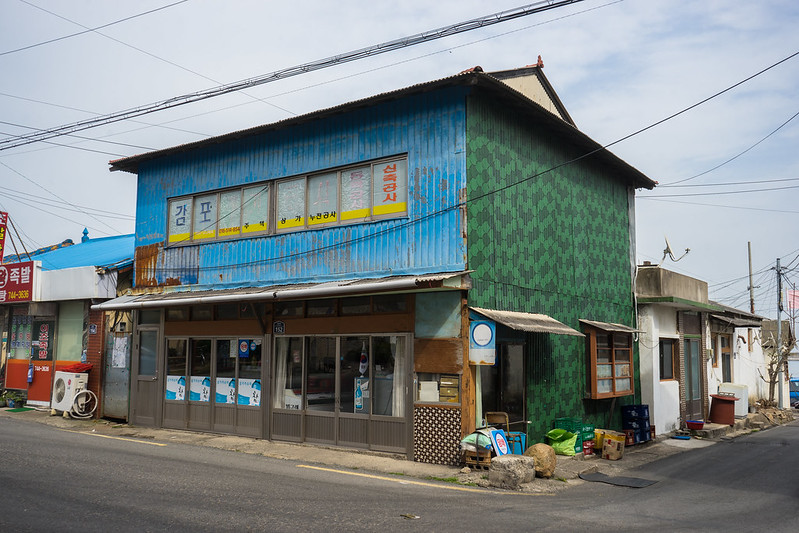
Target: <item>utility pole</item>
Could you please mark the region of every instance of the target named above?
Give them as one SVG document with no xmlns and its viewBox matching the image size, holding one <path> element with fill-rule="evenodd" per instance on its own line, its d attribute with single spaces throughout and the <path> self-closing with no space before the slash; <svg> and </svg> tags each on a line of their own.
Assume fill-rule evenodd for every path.
<svg viewBox="0 0 799 533">
<path fill-rule="evenodd" d="M 754 291 L 753 280 L 752 263 L 751 240 L 748 243 L 748 251 L 749 273 L 749 281 L 750 303 L 750 312 L 755 315 Z"/>
<path fill-rule="evenodd" d="M 778 296 L 777 301 L 777 340 L 776 344 L 777 348 L 777 355 L 779 356 L 782 347 L 781 330 L 781 314 L 783 309 L 782 294 L 782 278 L 781 273 L 780 258 L 776 258 L 777 285 Z M 783 408 L 783 365 L 780 359 L 778 371 L 778 408 Z"/>
</svg>

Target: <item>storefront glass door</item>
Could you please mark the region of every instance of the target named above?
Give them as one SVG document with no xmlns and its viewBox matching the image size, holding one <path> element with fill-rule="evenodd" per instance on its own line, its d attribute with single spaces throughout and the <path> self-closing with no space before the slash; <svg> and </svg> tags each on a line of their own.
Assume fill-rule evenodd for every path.
<svg viewBox="0 0 799 533">
<path fill-rule="evenodd" d="M 407 406 L 407 340 L 405 336 L 375 336 L 364 335 L 341 337 L 316 336 L 302 337 L 278 337 L 275 342 L 275 362 L 272 427 L 272 437 L 290 440 L 321 442 L 379 449 L 404 450 L 406 446 L 405 437 Z"/>
</svg>

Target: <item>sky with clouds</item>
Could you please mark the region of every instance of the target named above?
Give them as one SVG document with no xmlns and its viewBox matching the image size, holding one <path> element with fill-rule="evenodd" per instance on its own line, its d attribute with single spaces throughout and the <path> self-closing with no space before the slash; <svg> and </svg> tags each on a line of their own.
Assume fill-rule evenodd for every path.
<svg viewBox="0 0 799 533">
<path fill-rule="evenodd" d="M 780 257 L 789 281 L 799 282 L 799 116 L 799 31 L 799 4 L 793 0 L 734 1 L 632 0 L 589 0 L 359 61 L 42 142 L 0 150 L 0 210 L 9 212 L 27 247 L 36 248 L 70 238 L 77 242 L 85 226 L 92 237 L 134 232 L 135 175 L 108 171 L 108 161 L 275 121 L 390 90 L 452 75 L 478 64 L 488 71 L 532 65 L 541 54 L 545 73 L 580 129 L 636 168 L 661 184 L 655 190 L 637 192 L 637 261 L 661 262 L 667 236 L 678 258 L 687 247 L 692 251 L 677 263 L 667 258 L 662 266 L 709 282 L 711 299 L 746 310 L 749 306 L 747 242 L 751 242 L 757 314 L 776 317 L 776 259 Z M 135 2 L 4 0 L 0 5 L 0 142 L 31 131 L 64 125 L 211 88 L 525 5 L 521 2 L 461 0 L 386 2 L 299 0 L 290 3 L 236 0 L 142 0 Z"/>
</svg>

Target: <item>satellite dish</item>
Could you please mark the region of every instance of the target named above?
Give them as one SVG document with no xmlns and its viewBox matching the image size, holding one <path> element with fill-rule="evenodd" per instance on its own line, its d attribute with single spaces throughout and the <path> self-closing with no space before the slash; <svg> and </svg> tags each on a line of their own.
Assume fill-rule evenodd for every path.
<svg viewBox="0 0 799 533">
<path fill-rule="evenodd" d="M 664 236 L 666 247 L 664 250 L 662 259 L 658 266 L 660 267 L 668 256 L 673 262 L 677 262 L 687 255 L 690 251 L 690 249 L 686 248 L 684 254 L 678 258 L 675 258 L 673 250 L 667 237 Z"/>
</svg>

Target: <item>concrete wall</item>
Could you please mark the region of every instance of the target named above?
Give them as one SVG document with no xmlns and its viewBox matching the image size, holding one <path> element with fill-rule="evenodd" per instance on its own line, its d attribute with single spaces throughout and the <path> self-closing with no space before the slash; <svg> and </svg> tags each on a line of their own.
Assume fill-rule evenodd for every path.
<svg viewBox="0 0 799 533">
<path fill-rule="evenodd" d="M 706 282 L 654 266 L 639 266 L 636 282 L 636 294 L 640 297 L 672 297 L 702 303 L 708 303 L 708 287 Z"/>
<path fill-rule="evenodd" d="M 638 328 L 643 331 L 639 334 L 638 341 L 639 347 L 642 403 L 650 405 L 650 423 L 655 425 L 657 434 L 663 434 L 679 428 L 680 424 L 680 412 L 679 383 L 677 379 L 665 380 L 660 380 L 659 349 L 659 342 L 661 338 L 679 339 L 677 328 L 677 314 L 674 309 L 660 306 L 646 305 L 639 305 L 639 317 Z"/>
<path fill-rule="evenodd" d="M 768 398 L 768 386 L 761 376 L 767 376 L 765 356 L 761 344 L 761 333 L 759 328 L 735 328 L 733 333 L 732 366 L 732 383 L 746 385 L 748 389 L 748 403 L 751 410 L 756 400 Z M 716 394 L 719 386 L 722 382 L 722 371 L 721 364 L 717 367 L 712 367 L 712 360 L 707 360 L 708 380 L 708 394 Z M 720 346 L 714 346 L 713 350 L 720 351 Z"/>
</svg>

